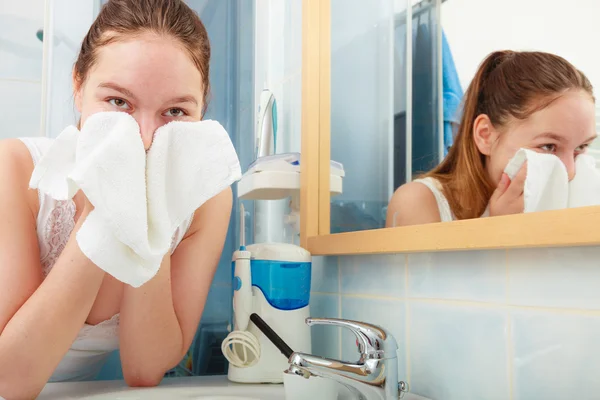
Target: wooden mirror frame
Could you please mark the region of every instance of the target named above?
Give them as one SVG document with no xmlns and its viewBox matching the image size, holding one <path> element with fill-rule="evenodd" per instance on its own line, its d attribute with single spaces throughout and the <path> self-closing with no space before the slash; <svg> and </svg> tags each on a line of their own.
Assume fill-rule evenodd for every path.
<svg viewBox="0 0 600 400">
<path fill-rule="evenodd" d="M 302 246 L 314 255 L 339 255 L 418 252 L 507 248 L 583 246 L 600 244 L 600 206 L 458 221 L 334 234 L 330 234 L 330 177 L 331 53 L 331 0 L 302 0 L 302 65 L 301 192 L 300 211 L 301 225 L 300 240 Z"/>
</svg>

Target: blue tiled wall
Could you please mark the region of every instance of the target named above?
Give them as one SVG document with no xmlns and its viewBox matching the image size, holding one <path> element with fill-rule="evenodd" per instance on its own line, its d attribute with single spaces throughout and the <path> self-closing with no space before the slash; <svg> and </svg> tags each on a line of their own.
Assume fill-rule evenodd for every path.
<svg viewBox="0 0 600 400">
<path fill-rule="evenodd" d="M 597 371 L 600 366 L 600 277 L 600 247 L 464 252 L 315 258 L 313 275 L 312 314 L 316 316 L 356 319 L 382 325 L 392 332 L 399 344 L 398 360 L 401 379 L 408 381 L 412 392 L 434 399 L 452 400 L 509 399 L 597 399 L 600 387 Z M 330 328 L 312 331 L 315 353 L 332 357 L 357 358 L 353 337 Z"/>
</svg>

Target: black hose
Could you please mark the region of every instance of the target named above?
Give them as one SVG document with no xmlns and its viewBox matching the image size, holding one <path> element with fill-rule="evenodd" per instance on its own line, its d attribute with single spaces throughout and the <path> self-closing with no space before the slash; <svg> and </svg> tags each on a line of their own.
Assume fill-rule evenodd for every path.
<svg viewBox="0 0 600 400">
<path fill-rule="evenodd" d="M 250 319 L 256 326 L 280 351 L 285 357 L 289 359 L 294 352 L 280 336 L 275 332 L 273 330 L 258 314 L 254 313 L 250 315 Z"/>
</svg>

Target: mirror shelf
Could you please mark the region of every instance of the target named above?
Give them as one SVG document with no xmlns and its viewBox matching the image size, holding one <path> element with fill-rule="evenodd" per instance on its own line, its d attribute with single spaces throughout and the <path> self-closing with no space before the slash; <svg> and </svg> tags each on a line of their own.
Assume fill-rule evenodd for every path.
<svg viewBox="0 0 600 400">
<path fill-rule="evenodd" d="M 307 248 L 313 256 L 432 252 L 544 247 L 570 247 L 600 245 L 600 206 L 586 207 L 506 216 L 465 220 L 458 221 L 372 230 L 307 237 Z"/>
</svg>

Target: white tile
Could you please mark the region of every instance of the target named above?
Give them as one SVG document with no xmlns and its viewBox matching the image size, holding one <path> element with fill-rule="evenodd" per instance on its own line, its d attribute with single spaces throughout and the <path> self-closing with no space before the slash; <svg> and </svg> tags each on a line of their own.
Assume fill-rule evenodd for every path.
<svg viewBox="0 0 600 400">
<path fill-rule="evenodd" d="M 21 1 L 3 1 L 0 10 L 0 14 L 12 16 L 28 17 L 36 21 L 41 21 L 43 24 L 44 16 L 44 0 L 23 0 Z"/>
<path fill-rule="evenodd" d="M 311 291 L 316 292 L 320 292 L 339 293 L 339 280 L 338 257 L 328 256 L 326 257 L 316 256 L 312 258 L 311 285 Z"/>
<path fill-rule="evenodd" d="M 401 254 L 384 255 L 350 256 L 340 258 L 341 292 L 345 294 L 360 294 L 399 298 L 403 298 L 405 294 L 405 276 L 406 274 L 405 255 Z"/>
<path fill-rule="evenodd" d="M 276 153 L 284 153 L 291 152 L 290 145 L 291 119 L 291 106 L 292 100 L 291 85 L 291 81 L 284 81 L 282 85 L 281 96 L 276 99 L 277 117 L 277 145 Z"/>
<path fill-rule="evenodd" d="M 365 322 L 380 326 L 389 331 L 396 341 L 399 349 L 397 353 L 398 361 L 398 368 L 399 380 L 406 380 L 406 314 L 405 310 L 406 306 L 404 300 L 385 299 L 381 299 L 358 297 L 342 296 L 341 315 L 343 319 Z M 358 361 L 359 355 L 356 344 L 356 337 L 347 330 L 342 328 L 342 359 L 349 361 Z"/>
<path fill-rule="evenodd" d="M 509 400 L 509 386 L 507 362 L 506 314 L 504 310 L 489 307 L 465 306 L 409 301 L 409 332 L 408 336 L 410 389 L 414 393 L 434 399 L 453 400 Z"/>
<path fill-rule="evenodd" d="M 417 298 L 450 299 L 489 302 L 504 302 L 506 298 L 506 251 L 466 251 L 464 252 L 448 252 L 413 254 L 408 256 L 408 297 Z"/>
<path fill-rule="evenodd" d="M 339 329 L 328 326 L 314 326 L 311 328 L 312 346 L 312 353 L 320 356 L 338 359 L 340 357 L 339 346 Z M 312 317 L 325 318 L 339 318 L 339 295 L 311 294 L 310 307 L 310 313 Z"/>
<path fill-rule="evenodd" d="M 532 306 L 589 309 L 600 309 L 600 270 L 598 266 L 600 258 L 600 247 L 576 247 L 570 248 L 535 249 L 510 250 L 508 255 L 509 273 L 508 291 L 510 304 Z"/>
<path fill-rule="evenodd" d="M 0 79 L 15 79 L 33 81 L 41 81 L 43 45 L 41 41 L 37 39 L 36 34 L 38 30 L 43 28 L 44 20 L 44 0 L 26 0 L 21 2 L 11 1 L 2 2 L 0 9 Z"/>
<path fill-rule="evenodd" d="M 290 98 L 288 102 L 290 109 L 290 121 L 289 144 L 290 152 L 301 152 L 301 135 L 302 87 L 301 74 L 299 73 L 290 79 Z"/>
<path fill-rule="evenodd" d="M 514 350 L 514 400 L 540 399 L 549 400 L 570 399 L 587 400 L 598 399 L 600 392 L 600 379 L 598 379 L 598 370 L 600 366 L 600 316 L 596 315 L 558 314 L 533 310 L 519 310 L 513 312 L 512 327 Z"/>
<path fill-rule="evenodd" d="M 302 4 L 301 0 L 289 0 L 285 2 L 284 21 L 284 31 L 283 40 L 285 48 L 284 63 L 284 73 L 286 77 L 297 74 L 301 71 L 301 64 L 302 48 L 301 44 L 302 16 Z"/>
<path fill-rule="evenodd" d="M 269 63 L 268 68 L 269 84 L 279 84 L 283 82 L 285 75 L 285 58 L 286 54 L 285 43 L 285 37 L 286 33 L 285 24 L 285 14 L 286 2 L 278 0 L 269 0 L 269 17 L 268 22 L 269 26 L 268 37 L 269 44 L 268 49 L 268 57 Z"/>
<path fill-rule="evenodd" d="M 0 80 L 0 122 L 0 139 L 9 138 L 39 136 L 40 132 L 41 83 L 38 83 Z"/>
</svg>

